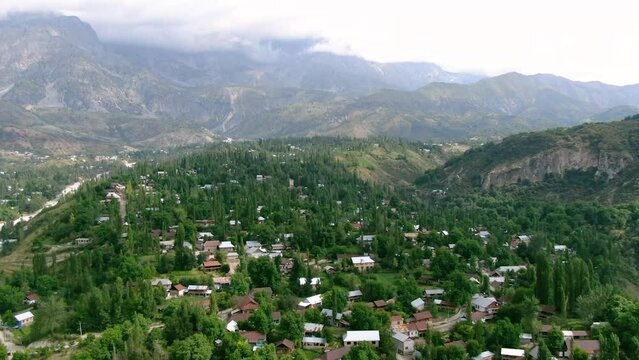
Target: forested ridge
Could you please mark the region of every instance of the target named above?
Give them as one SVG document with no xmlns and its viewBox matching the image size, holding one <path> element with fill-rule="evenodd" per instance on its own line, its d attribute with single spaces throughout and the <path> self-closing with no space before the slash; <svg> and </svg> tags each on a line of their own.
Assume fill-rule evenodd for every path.
<svg viewBox="0 0 639 360">
<path fill-rule="evenodd" d="M 593 355 L 601 359 L 635 359 L 639 351 L 639 303 L 636 292 L 639 257 L 639 202 L 610 206 L 582 201 L 563 203 L 553 200 L 521 198 L 511 193 L 487 192 L 480 194 L 429 192 L 414 187 L 380 186 L 364 182 L 334 156 L 341 140 L 296 139 L 214 145 L 160 161 L 139 161 L 135 168 L 83 186 L 76 194 L 25 227 L 8 227 L 3 235 L 31 242 L 32 262 L 15 271 L 2 273 L 0 289 L 0 313 L 6 326 L 17 326 L 15 315 L 31 311 L 34 323 L 11 330 L 18 345 L 49 339 L 49 346 L 19 351 L 13 358 L 46 359 L 54 354 L 79 359 L 316 359 L 324 349 L 306 347 L 304 336 L 322 337 L 328 349 L 341 349 L 345 332 L 364 330 L 380 331 L 376 347 L 364 342 L 352 347 L 345 359 L 393 359 L 397 350 L 394 334 L 402 331 L 401 325 L 419 324 L 418 315 L 427 310 L 426 328 L 414 337 L 415 347 L 425 360 L 471 359 L 487 350 L 499 357 L 502 348 L 520 349 L 542 360 L 569 355 L 576 360 L 589 356 L 561 331 L 586 331 L 586 338 L 599 344 Z M 356 267 L 353 257 L 371 257 L 372 269 Z M 495 309 L 482 309 L 479 299 L 494 299 Z M 304 306 L 315 295 L 321 295 L 320 307 Z M 305 323 L 322 324 L 322 330 L 306 332 Z M 197 284 L 209 290 L 206 296 L 194 296 Z M 424 290 L 443 289 L 442 294 L 434 297 Z M 27 305 L 25 297 L 34 293 L 39 298 Z M 341 314 L 341 320 L 327 315 L 322 309 Z M 167 279 L 169 289 L 153 279 Z M 181 297 L 179 285 L 191 289 Z M 413 303 L 422 298 L 421 311 Z M 294 348 L 282 344 L 289 339 Z"/>
</svg>

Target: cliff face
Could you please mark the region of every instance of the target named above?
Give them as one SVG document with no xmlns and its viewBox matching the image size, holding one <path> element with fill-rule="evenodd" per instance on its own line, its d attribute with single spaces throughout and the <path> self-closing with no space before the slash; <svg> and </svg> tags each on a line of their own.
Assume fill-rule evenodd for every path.
<svg viewBox="0 0 639 360">
<path fill-rule="evenodd" d="M 610 152 L 600 151 L 586 146 L 568 148 L 564 147 L 543 152 L 531 157 L 525 158 L 515 162 L 499 165 L 482 176 L 482 188 L 487 189 L 492 186 L 499 187 L 516 183 L 520 181 L 537 182 L 543 180 L 547 174 L 554 174 L 563 175 L 568 171 L 575 170 L 584 171 L 596 169 L 596 176 L 605 176 L 610 179 L 614 178 L 617 174 L 631 163 L 634 159 L 628 154 L 617 152 Z"/>
</svg>

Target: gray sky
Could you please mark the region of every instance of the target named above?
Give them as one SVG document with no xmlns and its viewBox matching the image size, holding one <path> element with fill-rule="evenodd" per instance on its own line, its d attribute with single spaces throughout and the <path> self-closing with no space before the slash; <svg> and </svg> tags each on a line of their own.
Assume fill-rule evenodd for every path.
<svg viewBox="0 0 639 360">
<path fill-rule="evenodd" d="M 142 42 L 173 48 L 193 50 L 226 47 L 258 48 L 259 40 L 271 38 L 291 39 L 309 37 L 324 39 L 314 48 L 345 54 L 353 54 L 377 61 L 426 61 L 436 63 L 451 71 L 471 71 L 494 75 L 509 71 L 518 71 L 526 74 L 551 73 L 582 81 L 597 80 L 618 85 L 639 83 L 639 2 L 630 0 L 531 0 L 440 0 L 436 1 L 418 0 L 318 0 L 314 1 L 292 0 L 269 1 L 257 0 L 92 0 L 11 0 L 0 3 L 0 14 L 21 11 L 49 11 L 78 16 L 92 25 L 102 39 L 108 41 Z"/>
</svg>

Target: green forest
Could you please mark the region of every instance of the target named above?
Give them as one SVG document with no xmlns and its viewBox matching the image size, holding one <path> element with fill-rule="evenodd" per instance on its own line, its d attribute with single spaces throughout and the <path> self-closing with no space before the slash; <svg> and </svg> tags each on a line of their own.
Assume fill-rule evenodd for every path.
<svg viewBox="0 0 639 360">
<path fill-rule="evenodd" d="M 622 202 L 612 205 L 577 199 L 569 203 L 499 191 L 469 192 L 436 191 L 422 186 L 364 182 L 352 165 L 335 159 L 373 147 L 371 142 L 323 138 L 237 142 L 190 149 L 171 156 L 141 156 L 133 169 L 113 168 L 107 177 L 87 182 L 75 193 L 27 224 L 7 225 L 0 234 L 28 249 L 30 261 L 8 269 L 9 250 L 0 259 L 0 312 L 5 332 L 11 334 L 16 350 L 12 359 L 317 359 L 342 350 L 342 359 L 394 359 L 397 353 L 429 360 L 481 359 L 482 354 L 493 353 L 493 359 L 510 358 L 509 350 L 520 350 L 524 359 L 638 359 L 639 349 L 639 202 Z M 42 189 L 41 181 L 52 183 L 43 200 L 59 191 L 58 186 L 78 177 L 82 172 L 46 171 L 48 178 L 24 172 L 10 180 L 27 189 Z M 374 146 L 423 148 L 419 145 L 380 138 Z M 373 332 L 379 338 L 359 340 L 362 331 Z M 10 350 L 0 348 L 0 360 Z"/>
</svg>

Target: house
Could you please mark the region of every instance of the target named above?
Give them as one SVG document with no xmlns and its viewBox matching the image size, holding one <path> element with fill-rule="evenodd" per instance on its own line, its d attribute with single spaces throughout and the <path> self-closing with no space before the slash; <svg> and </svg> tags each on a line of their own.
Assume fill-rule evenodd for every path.
<svg viewBox="0 0 639 360">
<path fill-rule="evenodd" d="M 525 350 L 521 349 L 503 348 L 501 348 L 500 352 L 502 360 L 524 360 L 525 358 Z"/>
<path fill-rule="evenodd" d="M 220 244 L 220 241 L 216 240 L 207 240 L 202 243 L 201 247 L 201 251 L 207 253 L 211 254 L 215 252 Z"/>
<path fill-rule="evenodd" d="M 160 241 L 159 243 L 161 250 L 165 251 L 164 252 L 172 250 L 174 248 L 175 242 L 174 240 L 168 240 L 164 241 Z"/>
<path fill-rule="evenodd" d="M 412 308 L 418 311 L 422 311 L 424 309 L 425 305 L 425 303 L 423 299 L 422 298 L 418 298 L 414 300 L 410 302 L 412 303 L 411 304 Z"/>
<path fill-rule="evenodd" d="M 434 298 L 438 298 L 442 297 L 445 293 L 445 291 L 446 290 L 437 288 L 435 289 L 425 289 L 424 291 L 424 295 L 425 297 L 430 299 Z"/>
<path fill-rule="evenodd" d="M 351 347 L 363 342 L 367 342 L 374 347 L 379 347 L 380 335 L 378 330 L 367 330 L 365 331 L 347 331 L 343 336 L 343 341 L 345 346 Z"/>
<path fill-rule="evenodd" d="M 355 301 L 359 301 L 363 295 L 361 291 L 359 290 L 348 291 L 348 301 L 355 302 Z"/>
<path fill-rule="evenodd" d="M 599 340 L 574 340 L 572 346 L 573 349 L 579 349 L 591 356 L 599 352 L 600 348 L 600 344 Z"/>
<path fill-rule="evenodd" d="M 234 245 L 229 241 L 223 241 L 218 245 L 218 249 L 221 251 L 226 252 L 230 252 L 235 250 Z"/>
<path fill-rule="evenodd" d="M 216 291 L 220 291 L 224 289 L 229 287 L 231 283 L 231 278 L 229 277 L 214 277 L 213 280 L 214 287 Z"/>
<path fill-rule="evenodd" d="M 393 333 L 392 339 L 394 343 L 398 353 L 403 354 L 412 354 L 415 350 L 415 345 L 414 341 L 408 335 L 401 333 Z"/>
<path fill-rule="evenodd" d="M 266 335 L 256 331 L 241 331 L 240 336 L 245 339 L 248 343 L 250 345 L 251 345 L 254 351 L 259 348 L 266 344 Z"/>
<path fill-rule="evenodd" d="M 281 319 L 282 317 L 281 312 L 277 311 L 271 313 L 271 318 L 273 322 L 275 325 L 279 325 L 281 323 Z"/>
<path fill-rule="evenodd" d="M 364 243 L 364 244 L 368 244 L 372 243 L 375 239 L 375 235 L 361 235 L 358 240 Z"/>
<path fill-rule="evenodd" d="M 376 300 L 368 304 L 370 306 L 376 309 L 383 309 L 387 306 L 387 302 L 384 300 Z"/>
<path fill-rule="evenodd" d="M 520 340 L 520 344 L 522 345 L 529 344 L 532 342 L 533 338 L 532 334 L 528 333 L 523 333 L 519 335 Z"/>
<path fill-rule="evenodd" d="M 245 249 L 260 248 L 262 247 L 262 244 L 258 241 L 248 240 L 250 241 L 246 241 L 245 245 Z"/>
<path fill-rule="evenodd" d="M 422 312 L 415 313 L 411 318 L 412 321 L 413 319 L 413 322 L 428 321 L 432 319 L 434 317 L 433 316 L 430 311 L 420 311 Z"/>
<path fill-rule="evenodd" d="M 25 296 L 24 303 L 28 305 L 32 305 L 36 304 L 39 300 L 39 295 L 33 291 Z"/>
<path fill-rule="evenodd" d="M 226 328 L 226 330 L 230 332 L 235 332 L 239 331 L 239 327 L 237 322 L 235 320 L 231 320 L 227 323 Z"/>
<path fill-rule="evenodd" d="M 400 315 L 394 315 L 390 316 L 390 321 L 391 327 L 399 325 L 402 325 L 404 322 L 404 320 L 402 316 Z"/>
<path fill-rule="evenodd" d="M 334 321 L 340 322 L 343 318 L 343 314 L 338 312 L 335 316 L 335 319 L 333 319 L 333 311 L 334 310 L 325 308 L 321 310 L 321 315 L 325 317 L 331 321 L 331 322 Z"/>
<path fill-rule="evenodd" d="M 110 191 L 112 192 L 107 192 L 106 196 L 104 197 L 107 199 L 113 199 L 120 200 L 121 198 L 121 197 L 118 193 L 114 192 Z"/>
<path fill-rule="evenodd" d="M 472 306 L 475 311 L 484 312 L 488 314 L 493 314 L 499 309 L 499 305 L 495 297 L 485 297 L 479 294 L 475 294 L 471 301 Z"/>
<path fill-rule="evenodd" d="M 554 252 L 557 253 L 564 253 L 568 251 L 568 247 L 565 245 L 554 245 Z"/>
<path fill-rule="evenodd" d="M 352 347 L 342 347 L 332 350 L 328 351 L 322 354 L 319 358 L 315 359 L 316 360 L 340 360 L 344 357 L 350 352 L 351 348 Z"/>
<path fill-rule="evenodd" d="M 170 291 L 170 296 L 173 297 L 183 297 L 187 289 L 184 285 L 180 284 L 175 284 Z"/>
<path fill-rule="evenodd" d="M 96 218 L 96 222 L 99 224 L 106 222 L 108 222 L 110 219 L 111 218 L 107 215 L 101 215 Z"/>
<path fill-rule="evenodd" d="M 375 264 L 375 261 L 369 256 L 357 256 L 351 258 L 354 267 L 359 271 L 365 271 L 369 270 L 373 268 Z"/>
<path fill-rule="evenodd" d="M 235 304 L 235 308 L 241 312 L 242 313 L 248 313 L 253 311 L 259 308 L 259 303 L 250 295 L 246 295 L 239 298 L 236 298 Z"/>
<path fill-rule="evenodd" d="M 322 331 L 324 327 L 325 326 L 321 324 L 306 322 L 308 323 L 304 323 L 304 333 L 305 335 L 312 334 L 321 334 Z"/>
<path fill-rule="evenodd" d="M 289 273 L 292 269 L 293 267 L 294 261 L 292 258 L 289 258 L 285 259 L 281 259 L 279 267 L 281 273 L 285 274 Z"/>
<path fill-rule="evenodd" d="M 156 278 L 151 280 L 151 285 L 155 287 L 156 286 L 161 285 L 167 293 L 168 292 L 169 292 L 172 286 L 172 281 L 168 279 L 164 278 Z"/>
<path fill-rule="evenodd" d="M 302 340 L 302 347 L 305 349 L 322 349 L 326 347 L 327 343 L 326 339 L 325 338 L 317 337 L 303 337 Z"/>
<path fill-rule="evenodd" d="M 315 278 L 311 278 L 311 280 L 310 284 L 313 289 L 316 289 L 318 285 L 322 284 L 321 283 L 321 279 L 318 277 L 313 277 Z M 307 283 L 307 278 L 303 277 L 302 277 L 298 279 L 300 287 L 301 286 L 305 286 Z"/>
<path fill-rule="evenodd" d="M 237 312 L 230 315 L 229 321 L 234 321 L 239 324 L 240 322 L 244 322 L 248 321 L 251 316 L 251 313 L 247 313 Z"/>
<path fill-rule="evenodd" d="M 492 235 L 489 232 L 484 230 L 485 231 L 480 231 L 476 234 L 483 240 L 487 240 Z"/>
<path fill-rule="evenodd" d="M 210 296 L 212 292 L 207 285 L 189 285 L 187 288 L 185 293 L 190 296 L 192 296 L 210 297 Z"/>
<path fill-rule="evenodd" d="M 294 349 L 294 342 L 288 339 L 284 339 L 275 345 L 276 349 L 276 353 L 281 355 L 291 353 Z"/>
<path fill-rule="evenodd" d="M 206 260 L 208 261 L 204 261 L 202 265 L 202 270 L 208 272 L 209 272 L 220 269 L 222 265 L 219 261 L 215 260 Z"/>
<path fill-rule="evenodd" d="M 300 309 L 315 308 L 322 305 L 322 301 L 321 294 L 318 294 L 307 298 L 298 303 L 298 306 Z"/>
<path fill-rule="evenodd" d="M 75 241 L 75 245 L 78 246 L 83 246 L 87 245 L 91 243 L 91 239 L 87 238 L 76 238 Z"/>
<path fill-rule="evenodd" d="M 494 355 L 495 354 L 489 351 L 483 351 L 475 357 L 474 356 L 473 360 L 493 360 Z"/>
<path fill-rule="evenodd" d="M 14 317 L 17 323 L 18 327 L 23 327 L 28 326 L 32 324 L 34 320 L 34 315 L 29 311 L 21 313 L 15 315 Z"/>
<path fill-rule="evenodd" d="M 336 274 L 337 271 L 336 270 L 333 266 L 325 266 L 323 270 L 329 275 L 333 275 Z"/>
</svg>

